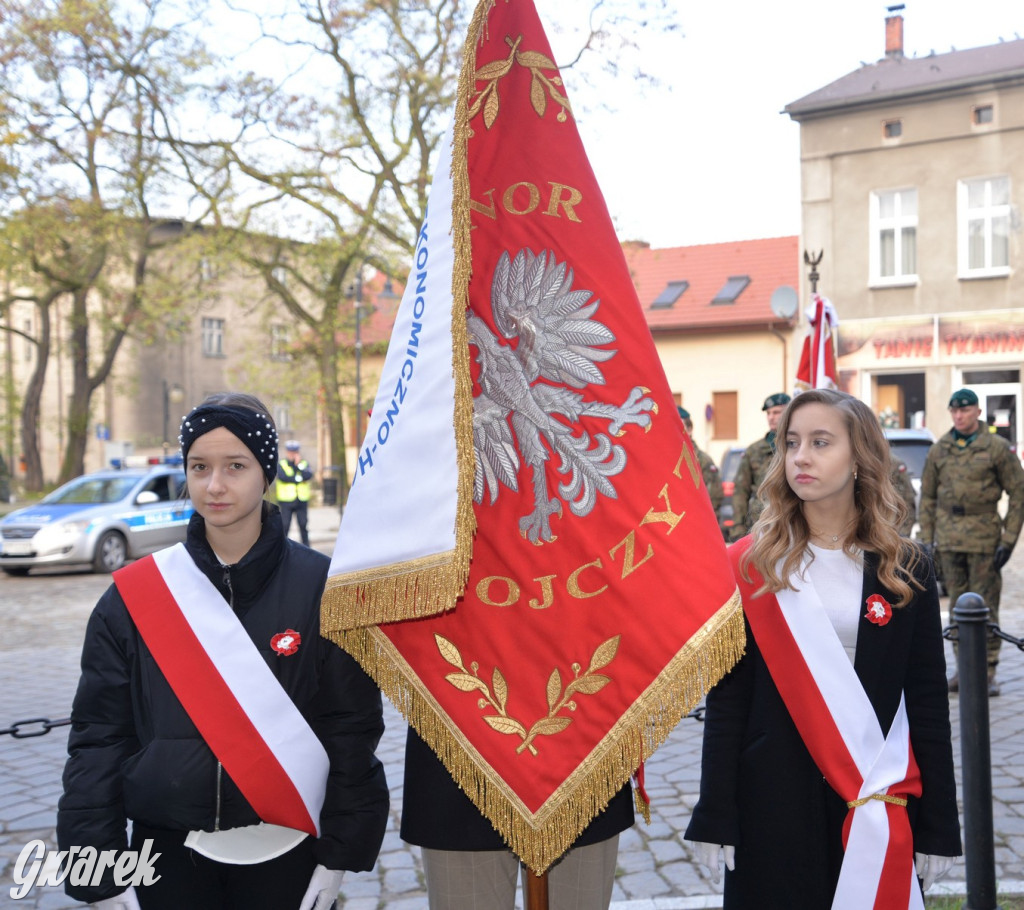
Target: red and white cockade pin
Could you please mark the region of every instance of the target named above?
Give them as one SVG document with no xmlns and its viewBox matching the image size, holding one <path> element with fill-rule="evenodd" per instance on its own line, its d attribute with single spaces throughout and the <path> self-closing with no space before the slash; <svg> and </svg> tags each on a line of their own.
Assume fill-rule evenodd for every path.
<svg viewBox="0 0 1024 910">
<path fill-rule="evenodd" d="M 873 594 L 866 599 L 867 609 L 865 616 L 870 622 L 882 626 L 886 625 L 892 617 L 892 607 L 881 595 Z"/>
<path fill-rule="evenodd" d="M 271 639 L 270 644 L 273 650 L 280 656 L 289 656 L 296 653 L 301 642 L 301 635 L 293 629 L 289 629 L 284 632 L 274 635 Z"/>
</svg>

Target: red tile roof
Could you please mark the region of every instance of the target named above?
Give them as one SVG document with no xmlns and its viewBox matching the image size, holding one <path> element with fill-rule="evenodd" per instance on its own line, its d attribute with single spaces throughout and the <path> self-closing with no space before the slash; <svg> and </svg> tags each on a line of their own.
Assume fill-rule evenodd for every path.
<svg viewBox="0 0 1024 910">
<path fill-rule="evenodd" d="M 642 243 L 624 243 L 623 250 L 651 332 L 685 330 L 726 331 L 787 324 L 772 313 L 769 305 L 772 293 L 782 284 L 797 289 L 802 278 L 797 236 L 680 247 L 653 249 Z M 404 286 L 395 279 L 393 295 L 384 294 L 386 277 L 378 272 L 364 284 L 363 297 L 365 310 L 360 333 L 364 348 L 385 345 L 389 340 Z M 711 304 L 731 276 L 748 276 L 751 280 L 732 304 Z M 672 306 L 651 309 L 651 304 L 672 281 L 686 281 L 690 285 Z M 352 345 L 355 315 L 346 313 L 339 333 L 339 343 L 346 347 Z"/>
<path fill-rule="evenodd" d="M 653 249 L 643 244 L 625 243 L 623 248 L 651 333 L 685 329 L 724 330 L 788 324 L 771 313 L 770 302 L 773 292 L 783 284 L 797 290 L 802 276 L 797 236 L 783 237 L 659 249 Z M 749 276 L 750 282 L 732 303 L 711 304 L 713 300 L 732 276 Z M 650 308 L 669 282 L 688 281 L 690 286 L 671 307 Z"/>
</svg>

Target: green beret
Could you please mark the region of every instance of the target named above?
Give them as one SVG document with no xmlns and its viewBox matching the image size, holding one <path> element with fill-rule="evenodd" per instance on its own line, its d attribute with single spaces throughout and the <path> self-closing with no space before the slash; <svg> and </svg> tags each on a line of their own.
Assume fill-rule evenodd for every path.
<svg viewBox="0 0 1024 910">
<path fill-rule="evenodd" d="M 949 408 L 959 408 L 979 405 L 979 400 L 975 392 L 969 389 L 963 388 L 953 393 L 949 403 Z"/>
<path fill-rule="evenodd" d="M 766 411 L 774 407 L 787 405 L 791 400 L 790 396 L 783 392 L 768 396 L 765 400 L 761 410 Z"/>
<path fill-rule="evenodd" d="M 681 406 L 677 406 L 677 410 L 681 419 L 686 420 L 690 420 L 690 413 L 685 409 Z"/>
</svg>

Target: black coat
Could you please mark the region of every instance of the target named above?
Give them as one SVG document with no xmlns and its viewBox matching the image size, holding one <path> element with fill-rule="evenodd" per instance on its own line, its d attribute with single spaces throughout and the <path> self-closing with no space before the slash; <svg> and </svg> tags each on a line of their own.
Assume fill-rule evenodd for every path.
<svg viewBox="0 0 1024 910">
<path fill-rule="evenodd" d="M 847 813 L 845 804 L 826 782 L 808 752 L 771 677 L 748 625 L 746 654 L 708 696 L 704 734 L 700 796 L 685 835 L 687 840 L 736 846 L 736 870 L 725 875 L 725 908 L 784 907 L 788 910 L 819 910 L 830 907 L 842 860 L 841 828 Z M 901 691 L 905 693 L 912 748 L 921 773 L 922 795 L 908 804 L 915 852 L 956 857 L 961 851 L 938 594 L 928 560 L 922 560 L 916 574 L 925 586 L 906 607 L 894 609 L 891 621 L 882 627 L 862 618 L 859 624 L 854 667 L 885 733 L 898 710 Z M 894 604 L 896 598 L 879 584 L 875 558 L 867 555 L 861 601 L 876 592 Z"/>
<path fill-rule="evenodd" d="M 115 585 L 104 593 L 89 619 L 82 655 L 82 673 L 72 710 L 72 728 L 56 827 L 61 850 L 73 845 L 119 850 L 126 849 L 126 818 L 149 827 L 176 831 L 225 829 L 258 823 L 259 817 L 214 756 L 172 690 L 138 632 Z M 383 731 L 380 691 L 350 656 L 319 635 L 319 604 L 329 565 L 328 557 L 284 538 L 278 507 L 264 504 L 263 525 L 259 540 L 239 563 L 222 568 L 206 541 L 204 521 L 197 514 L 190 523 L 186 547 L 193 560 L 230 603 L 264 659 L 327 750 L 331 765 L 321 819 L 321 836 L 314 848 L 316 861 L 333 870 L 371 870 L 377 856 L 387 821 L 389 798 L 383 766 L 373 753 Z M 303 642 L 296 653 L 283 658 L 270 648 L 271 636 L 290 628 L 300 633 Z M 70 897 L 92 902 L 118 892 L 108 874 L 98 887 L 67 887 Z"/>
<path fill-rule="evenodd" d="M 482 851 L 507 849 L 507 845 L 498 832 L 457 785 L 438 757 L 411 727 L 407 737 L 404 771 L 403 805 L 400 836 L 407 842 L 432 849 L 456 851 Z M 627 783 L 578 837 L 572 846 L 586 846 L 608 839 L 633 825 L 634 819 L 631 786 Z"/>
</svg>

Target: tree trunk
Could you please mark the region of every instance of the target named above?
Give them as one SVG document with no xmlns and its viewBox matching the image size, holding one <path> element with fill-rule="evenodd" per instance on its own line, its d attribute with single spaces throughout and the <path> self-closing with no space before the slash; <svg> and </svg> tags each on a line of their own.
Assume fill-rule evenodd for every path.
<svg viewBox="0 0 1024 910">
<path fill-rule="evenodd" d="M 68 435 L 63 459 L 58 480 L 63 483 L 83 473 L 88 429 L 92 388 L 89 376 L 89 349 L 87 304 L 88 288 L 80 288 L 73 293 L 69 345 L 72 363 L 72 391 L 68 407 L 66 426 Z"/>
<path fill-rule="evenodd" d="M 44 481 L 39 444 L 38 430 L 42 396 L 48 364 L 51 344 L 51 327 L 49 306 L 39 304 L 37 308 L 40 326 L 36 346 L 35 364 L 24 393 L 21 415 L 21 439 L 22 449 L 21 456 L 24 460 L 25 470 L 25 490 L 32 492 L 41 492 L 44 486 Z M 11 469 L 13 474 L 15 468 L 12 464 Z"/>
</svg>

